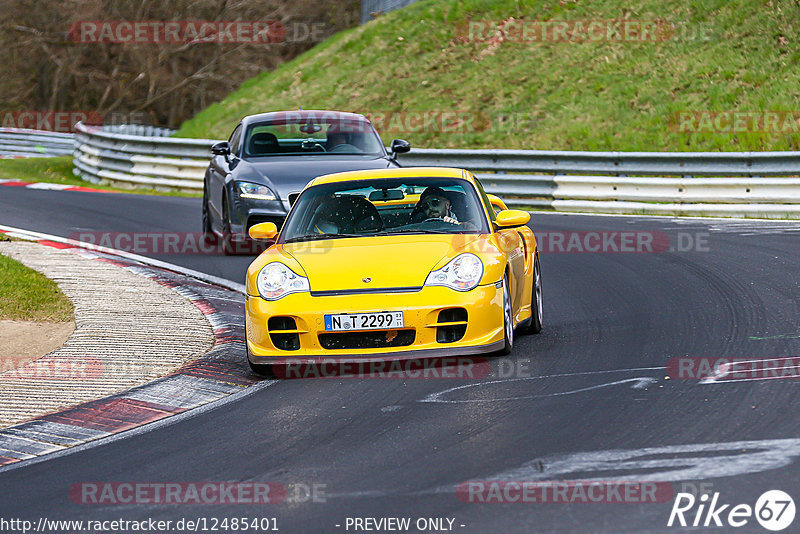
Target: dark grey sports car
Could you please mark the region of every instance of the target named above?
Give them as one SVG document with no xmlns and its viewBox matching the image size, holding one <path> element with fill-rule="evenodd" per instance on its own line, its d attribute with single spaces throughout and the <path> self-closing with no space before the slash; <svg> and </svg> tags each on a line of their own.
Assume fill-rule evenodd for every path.
<svg viewBox="0 0 800 534">
<path fill-rule="evenodd" d="M 202 227 L 207 239 L 220 240 L 226 253 L 255 252 L 247 233 L 250 227 L 260 222 L 274 222 L 280 229 L 290 206 L 290 198 L 316 176 L 343 171 L 399 167 L 396 156 L 411 149 L 407 141 L 395 139 L 389 153 L 371 123 L 363 115 L 331 111 L 297 111 L 264 113 L 245 117 L 236 127 L 228 140 L 212 146 L 212 157 L 205 174 L 202 213 Z"/>
</svg>

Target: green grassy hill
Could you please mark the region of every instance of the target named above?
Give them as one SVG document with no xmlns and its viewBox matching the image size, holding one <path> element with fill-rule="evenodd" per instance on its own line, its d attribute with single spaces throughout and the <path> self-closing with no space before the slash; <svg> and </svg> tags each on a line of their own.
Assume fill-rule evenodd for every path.
<svg viewBox="0 0 800 534">
<path fill-rule="evenodd" d="M 800 3 L 795 1 L 729 0 L 676 1 L 670 0 L 559 0 L 424 0 L 404 9 L 386 14 L 365 25 L 336 35 L 294 60 L 250 80 L 220 103 L 214 104 L 183 125 L 178 136 L 226 138 L 241 116 L 264 111 L 294 109 L 334 109 L 371 115 L 385 142 L 401 136 L 417 147 L 498 148 L 593 150 L 722 150 L 800 150 Z M 603 39 L 595 25 L 593 39 L 584 39 L 589 22 L 627 19 L 630 27 L 646 34 Z M 526 31 L 537 32 L 537 21 L 551 21 L 543 40 L 532 32 L 527 39 L 491 40 L 489 30 L 504 26 L 513 38 L 509 18 L 527 23 Z M 569 21 L 566 40 L 555 28 L 555 21 Z M 415 122 L 415 113 L 427 116 L 428 123 Z M 459 112 L 463 122 L 453 120 Z"/>
</svg>

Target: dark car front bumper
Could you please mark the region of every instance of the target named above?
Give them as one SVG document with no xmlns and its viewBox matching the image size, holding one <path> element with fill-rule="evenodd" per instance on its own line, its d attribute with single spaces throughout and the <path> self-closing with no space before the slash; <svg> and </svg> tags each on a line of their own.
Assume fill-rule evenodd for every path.
<svg viewBox="0 0 800 534">
<path fill-rule="evenodd" d="M 231 239 L 236 242 L 246 242 L 249 240 L 248 231 L 253 225 L 265 222 L 274 222 L 280 231 L 280 229 L 288 213 L 288 201 L 272 201 L 254 200 L 235 198 L 233 205 L 230 212 L 231 234 Z"/>
</svg>

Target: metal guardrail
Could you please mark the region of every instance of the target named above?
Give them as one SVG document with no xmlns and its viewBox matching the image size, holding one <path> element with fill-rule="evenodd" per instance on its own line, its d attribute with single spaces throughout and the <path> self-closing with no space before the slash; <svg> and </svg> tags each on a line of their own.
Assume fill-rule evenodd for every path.
<svg viewBox="0 0 800 534">
<path fill-rule="evenodd" d="M 489 192 L 499 195 L 511 206 L 526 209 L 550 209 L 581 212 L 791 218 L 800 218 L 800 152 L 681 153 L 532 151 L 510 150 L 415 149 L 399 158 L 404 166 L 443 166 L 467 168 L 476 174 Z M 210 146 L 217 141 L 133 135 L 84 126 L 76 125 L 75 173 L 92 182 L 104 180 L 118 185 L 201 191 L 204 172 L 210 156 Z"/>
<path fill-rule="evenodd" d="M 0 157 L 43 157 L 62 156 L 72 154 L 73 150 L 74 138 L 73 134 L 36 130 L 9 128 L 0 128 Z"/>
<path fill-rule="evenodd" d="M 417 149 L 403 158 L 415 165 L 452 166 L 470 169 L 474 172 L 489 171 L 560 174 L 606 174 L 619 176 L 638 175 L 717 176 L 775 176 L 800 175 L 800 152 L 592 152 L 570 151 L 490 150 Z"/>
<path fill-rule="evenodd" d="M 400 157 L 404 165 L 427 166 L 448 166 L 466 168 L 475 173 L 488 191 L 504 198 L 509 205 L 519 208 L 602 213 L 719 216 L 772 218 L 800 218 L 800 152 L 613 152 L 417 149 Z"/>
<path fill-rule="evenodd" d="M 163 190 L 202 191 L 204 171 L 208 164 L 210 156 L 210 147 L 217 141 L 211 140 L 187 139 L 165 137 L 172 132 L 164 129 L 147 129 L 151 127 L 93 127 L 77 123 L 76 128 L 74 156 L 74 172 L 85 180 L 95 183 L 103 181 L 122 187 L 143 187 Z M 129 132 L 141 132 L 138 136 Z M 155 135 L 144 135 L 148 131 Z"/>
<path fill-rule="evenodd" d="M 157 127 L 149 125 L 123 124 L 121 125 L 113 125 L 103 126 L 102 129 L 105 132 L 123 134 L 135 136 L 160 137 L 169 137 L 176 131 L 168 128 Z"/>
</svg>

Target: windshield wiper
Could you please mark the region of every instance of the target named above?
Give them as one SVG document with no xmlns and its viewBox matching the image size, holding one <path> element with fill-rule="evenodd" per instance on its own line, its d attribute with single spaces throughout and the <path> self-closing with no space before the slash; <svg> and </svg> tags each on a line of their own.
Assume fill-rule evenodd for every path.
<svg viewBox="0 0 800 534">
<path fill-rule="evenodd" d="M 285 239 L 285 243 L 291 243 L 305 241 L 310 241 L 324 239 L 346 238 L 355 237 L 364 237 L 364 234 L 352 234 L 330 233 L 323 234 L 311 234 L 303 236 L 299 236 Z"/>
</svg>

